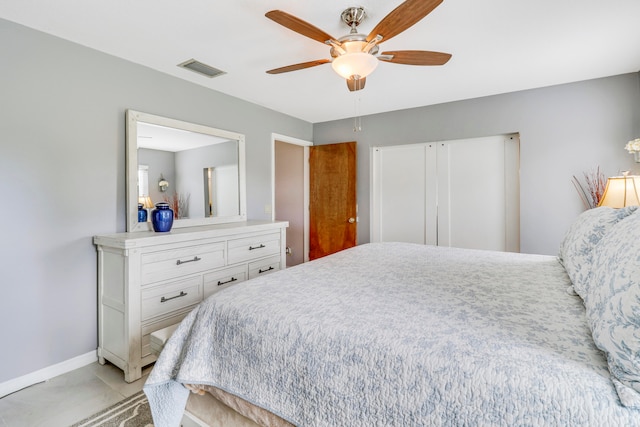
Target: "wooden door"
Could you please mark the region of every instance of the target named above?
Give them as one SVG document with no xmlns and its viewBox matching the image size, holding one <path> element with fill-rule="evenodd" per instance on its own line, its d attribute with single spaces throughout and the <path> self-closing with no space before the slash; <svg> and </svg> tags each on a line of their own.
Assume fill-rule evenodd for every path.
<svg viewBox="0 0 640 427">
<path fill-rule="evenodd" d="M 309 259 L 311 260 L 325 256 L 356 245 L 357 230 L 356 177 L 356 142 L 341 143 L 315 146 L 310 147 L 309 159 L 310 165 L 310 213 Z"/>
</svg>

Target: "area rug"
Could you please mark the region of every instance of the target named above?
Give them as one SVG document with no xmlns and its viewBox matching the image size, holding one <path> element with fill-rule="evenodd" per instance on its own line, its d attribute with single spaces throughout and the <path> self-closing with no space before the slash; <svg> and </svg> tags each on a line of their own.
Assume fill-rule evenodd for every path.
<svg viewBox="0 0 640 427">
<path fill-rule="evenodd" d="M 147 398 L 143 391 L 141 391 L 133 395 L 104 410 L 73 425 L 72 427 L 153 427 L 153 422 Z"/>
</svg>

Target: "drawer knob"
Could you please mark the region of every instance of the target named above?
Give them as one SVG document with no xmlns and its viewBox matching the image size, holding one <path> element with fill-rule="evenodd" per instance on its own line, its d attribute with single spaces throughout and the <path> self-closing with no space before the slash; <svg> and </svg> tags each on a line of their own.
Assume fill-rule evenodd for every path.
<svg viewBox="0 0 640 427">
<path fill-rule="evenodd" d="M 160 301 L 162 303 L 178 298 L 183 297 L 187 295 L 187 293 L 183 291 L 181 291 L 180 294 L 176 295 L 172 297 L 167 298 L 163 296 Z"/>
<path fill-rule="evenodd" d="M 193 259 L 185 260 L 177 260 L 176 263 L 178 265 L 184 264 L 186 263 L 199 261 L 202 259 L 200 258 L 196 256 L 195 255 Z"/>
<path fill-rule="evenodd" d="M 273 266 L 269 266 L 269 268 L 264 270 L 260 269 L 259 268 L 258 274 L 260 274 L 273 270 L 274 268 Z"/>
<path fill-rule="evenodd" d="M 238 280 L 237 278 L 233 277 L 231 277 L 231 279 L 227 281 L 221 282 L 223 281 L 218 281 L 217 286 L 221 286 L 225 284 L 231 283 Z"/>
<path fill-rule="evenodd" d="M 267 247 L 263 244 L 259 244 L 261 245 L 255 247 L 251 246 L 249 246 L 249 250 L 253 250 Z"/>
</svg>

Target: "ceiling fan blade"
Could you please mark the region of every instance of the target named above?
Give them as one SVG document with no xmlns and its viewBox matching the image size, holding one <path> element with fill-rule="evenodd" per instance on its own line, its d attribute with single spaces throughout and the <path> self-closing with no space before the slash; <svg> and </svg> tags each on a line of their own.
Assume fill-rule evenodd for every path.
<svg viewBox="0 0 640 427">
<path fill-rule="evenodd" d="M 420 65 L 425 66 L 442 65 L 448 62 L 452 55 L 447 53 L 427 51 L 411 50 L 406 50 L 404 51 L 394 51 L 382 52 L 378 58 L 379 60 L 387 62 L 410 65 Z M 385 58 L 388 54 L 392 58 Z"/>
<path fill-rule="evenodd" d="M 370 41 L 379 35 L 383 37 L 382 42 L 386 41 L 404 31 L 422 19 L 440 4 L 444 0 L 407 0 L 397 7 L 380 21 L 367 37 L 367 41 Z"/>
<path fill-rule="evenodd" d="M 362 90 L 364 87 L 366 83 L 366 77 L 356 79 L 352 77 L 348 79 L 346 79 L 346 81 L 349 91 L 355 91 Z"/>
<path fill-rule="evenodd" d="M 330 35 L 322 30 L 294 16 L 279 10 L 272 10 L 265 14 L 266 17 L 293 31 L 317 41 L 324 43 L 329 40 L 335 39 Z"/>
<path fill-rule="evenodd" d="M 316 66 L 332 62 L 327 59 L 319 59 L 321 60 L 316 60 L 282 67 L 266 71 L 269 74 L 277 74 L 295 71 Z"/>
</svg>

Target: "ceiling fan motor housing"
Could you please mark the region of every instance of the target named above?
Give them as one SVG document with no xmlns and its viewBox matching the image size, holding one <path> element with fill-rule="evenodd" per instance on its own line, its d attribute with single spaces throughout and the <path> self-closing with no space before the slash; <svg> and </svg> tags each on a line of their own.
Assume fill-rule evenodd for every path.
<svg viewBox="0 0 640 427">
<path fill-rule="evenodd" d="M 341 17 L 342 21 L 350 27 L 351 27 L 351 32 L 354 33 L 357 31 L 356 28 L 366 16 L 365 10 L 361 7 L 353 7 L 346 9 L 342 12 Z"/>
<path fill-rule="evenodd" d="M 346 53 L 363 52 L 373 55 L 377 54 L 379 50 L 378 45 L 371 45 L 368 50 L 365 49 L 369 43 L 366 40 L 367 36 L 363 34 L 351 33 L 338 39 L 342 51 L 333 46 L 330 51 L 330 55 L 334 58 Z"/>
</svg>

